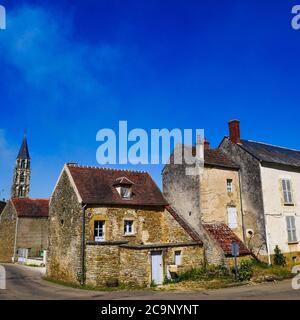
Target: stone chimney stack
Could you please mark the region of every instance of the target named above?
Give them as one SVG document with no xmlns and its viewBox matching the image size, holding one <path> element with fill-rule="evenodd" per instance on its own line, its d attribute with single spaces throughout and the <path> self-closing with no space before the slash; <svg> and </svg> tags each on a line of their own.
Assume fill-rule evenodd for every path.
<svg viewBox="0 0 300 320">
<path fill-rule="evenodd" d="M 206 150 L 210 149 L 210 142 L 208 141 L 204 138 L 204 150 Z"/>
<path fill-rule="evenodd" d="M 196 146 L 196 161 L 203 161 L 204 159 L 204 140 L 203 138 L 202 140 L 200 135 L 197 135 Z"/>
<path fill-rule="evenodd" d="M 229 122 L 229 135 L 231 142 L 236 143 L 234 144 L 239 144 L 241 143 L 240 138 L 240 121 L 238 120 L 232 120 L 230 121 Z"/>
</svg>

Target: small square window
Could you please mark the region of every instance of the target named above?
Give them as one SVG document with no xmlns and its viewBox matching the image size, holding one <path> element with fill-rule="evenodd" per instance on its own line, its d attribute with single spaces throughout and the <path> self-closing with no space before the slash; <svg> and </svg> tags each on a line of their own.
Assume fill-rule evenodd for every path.
<svg viewBox="0 0 300 320">
<path fill-rule="evenodd" d="M 105 222 L 103 221 L 94 221 L 94 241 L 98 242 L 99 241 L 104 241 L 105 237 L 104 232 L 105 231 L 104 228 Z"/>
<path fill-rule="evenodd" d="M 130 199 L 131 197 L 131 187 L 119 187 L 118 189 L 120 196 L 124 199 Z"/>
<path fill-rule="evenodd" d="M 124 234 L 127 235 L 132 235 L 134 233 L 133 230 L 133 221 L 129 220 L 125 220 L 127 221 L 124 221 Z"/>
<path fill-rule="evenodd" d="M 227 192 L 233 192 L 233 180 L 231 179 L 227 179 Z"/>
<path fill-rule="evenodd" d="M 175 265 L 181 265 L 182 263 L 181 251 L 175 251 L 174 258 Z"/>
</svg>

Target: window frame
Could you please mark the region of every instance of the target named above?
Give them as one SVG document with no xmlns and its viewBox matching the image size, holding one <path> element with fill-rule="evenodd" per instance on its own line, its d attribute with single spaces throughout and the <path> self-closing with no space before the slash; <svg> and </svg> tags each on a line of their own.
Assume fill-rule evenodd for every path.
<svg viewBox="0 0 300 320">
<path fill-rule="evenodd" d="M 182 264 L 182 252 L 181 250 L 178 250 L 174 251 L 174 264 L 178 266 L 181 266 Z M 177 260 L 178 258 L 179 260 L 179 261 Z"/>
<path fill-rule="evenodd" d="M 294 205 L 294 199 L 293 195 L 291 179 L 289 178 L 282 178 L 281 181 L 281 186 L 282 190 L 283 200 L 284 205 Z"/>
<path fill-rule="evenodd" d="M 93 234 L 94 232 L 93 236 L 95 237 L 93 237 L 95 242 L 98 242 L 105 241 L 105 221 L 103 220 L 94 220 L 94 227 Z M 102 228 L 97 227 L 96 228 L 96 224 L 99 224 L 102 223 Z M 101 228 L 102 230 L 102 236 L 100 236 L 100 234 L 99 236 Z"/>
<path fill-rule="evenodd" d="M 130 235 L 134 235 L 135 234 L 134 231 L 134 221 L 132 220 L 124 220 L 124 235 L 126 236 Z M 127 228 L 127 226 L 129 226 L 130 224 L 131 231 L 129 232 Z"/>
<path fill-rule="evenodd" d="M 227 180 L 226 178 L 226 189 L 228 193 L 232 193 L 233 191 L 233 179 L 228 178 Z"/>
</svg>

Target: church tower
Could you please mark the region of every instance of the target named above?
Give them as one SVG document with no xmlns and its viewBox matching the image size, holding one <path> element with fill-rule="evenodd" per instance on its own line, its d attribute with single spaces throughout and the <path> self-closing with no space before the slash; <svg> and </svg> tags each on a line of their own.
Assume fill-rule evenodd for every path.
<svg viewBox="0 0 300 320">
<path fill-rule="evenodd" d="M 30 181 L 30 159 L 27 142 L 26 135 L 24 135 L 24 138 L 16 160 L 16 164 L 14 172 L 13 183 L 11 194 L 12 199 L 13 198 L 21 198 L 28 197 L 29 193 Z"/>
</svg>

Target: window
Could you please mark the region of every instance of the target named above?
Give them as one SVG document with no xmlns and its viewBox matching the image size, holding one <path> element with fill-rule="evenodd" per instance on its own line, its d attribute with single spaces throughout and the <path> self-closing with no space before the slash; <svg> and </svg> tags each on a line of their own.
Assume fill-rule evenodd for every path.
<svg viewBox="0 0 300 320">
<path fill-rule="evenodd" d="M 175 251 L 174 259 L 175 265 L 181 265 L 182 261 L 181 256 L 181 251 Z"/>
<path fill-rule="evenodd" d="M 129 187 L 121 187 L 120 190 L 120 194 L 122 198 L 129 199 L 131 196 L 131 188 Z"/>
<path fill-rule="evenodd" d="M 295 223 L 295 216 L 286 216 L 287 228 L 288 238 L 288 243 L 297 242 L 296 226 Z"/>
<path fill-rule="evenodd" d="M 24 173 L 21 173 L 20 176 L 20 183 L 23 184 L 25 183 L 25 177 Z"/>
<path fill-rule="evenodd" d="M 231 179 L 227 179 L 227 192 L 233 192 L 233 180 Z"/>
<path fill-rule="evenodd" d="M 133 221 L 132 221 L 126 220 L 128 221 L 124 221 L 124 233 L 125 235 L 132 234 L 133 234 Z"/>
<path fill-rule="evenodd" d="M 24 197 L 25 195 L 25 188 L 24 187 L 20 187 L 18 191 L 18 197 Z"/>
<path fill-rule="evenodd" d="M 228 209 L 227 207 L 228 220 L 228 224 L 229 228 L 234 229 L 236 229 L 238 227 L 237 216 L 237 211 L 235 207 L 229 207 Z"/>
<path fill-rule="evenodd" d="M 24 169 L 26 168 L 26 164 L 25 160 L 21 160 L 21 168 Z"/>
<path fill-rule="evenodd" d="M 293 204 L 292 193 L 291 187 L 291 183 L 290 179 L 282 179 L 282 187 L 284 200 L 284 204 Z"/>
<path fill-rule="evenodd" d="M 94 240 L 97 241 L 103 241 L 104 239 L 104 226 L 105 222 L 103 221 L 95 221 L 94 224 Z"/>
</svg>

